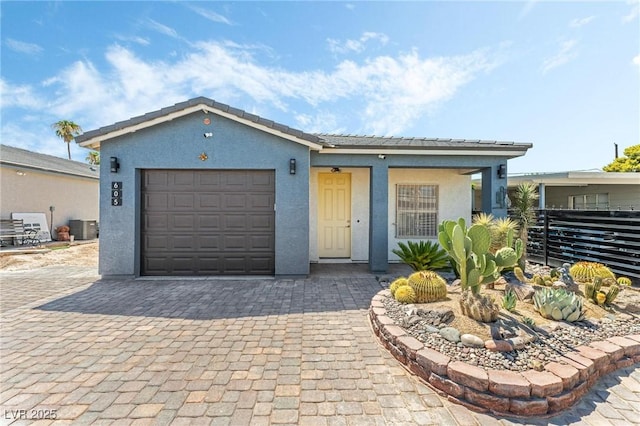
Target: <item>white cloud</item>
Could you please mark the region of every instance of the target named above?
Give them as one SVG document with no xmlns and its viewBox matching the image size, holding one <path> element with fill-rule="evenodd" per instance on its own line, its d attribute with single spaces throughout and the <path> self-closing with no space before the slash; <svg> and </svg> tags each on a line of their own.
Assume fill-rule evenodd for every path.
<svg viewBox="0 0 640 426">
<path fill-rule="evenodd" d="M 179 38 L 178 34 L 176 30 L 170 27 L 160 23 L 154 20 L 149 18 L 144 23 L 147 27 L 155 31 L 173 38 Z"/>
<path fill-rule="evenodd" d="M 496 54 L 480 51 L 458 56 L 425 58 L 415 51 L 394 56 L 379 56 L 362 61 L 344 60 L 331 70 L 291 71 L 258 63 L 255 57 L 256 47 L 230 43 L 199 42 L 189 45 L 190 52 L 164 61 L 148 61 L 136 56 L 131 50 L 119 45 L 111 46 L 105 53 L 108 69 L 99 69 L 90 61 L 78 61 L 46 81 L 44 85 L 55 90 L 50 99 L 35 100 L 29 88 L 3 88 L 3 101 L 9 105 L 24 108 L 43 107 L 49 116 L 45 121 L 52 122 L 62 118 L 71 119 L 88 129 L 110 124 L 197 96 L 205 96 L 242 108 L 247 105 L 267 113 L 274 108 L 290 113 L 298 125 L 309 132 L 361 132 L 380 135 L 400 135 L 428 113 L 456 95 L 469 82 L 497 66 Z M 346 104 L 349 109 L 348 118 L 338 109 Z M 5 91 L 12 95 L 5 97 Z"/>
<path fill-rule="evenodd" d="M 539 0 L 528 0 L 524 5 L 521 10 L 518 17 L 518 20 L 522 20 L 524 18 L 532 11 L 536 4 Z"/>
<path fill-rule="evenodd" d="M 579 28 L 583 26 L 588 24 L 595 19 L 595 16 L 590 16 L 588 17 L 580 18 L 576 18 L 570 21 L 569 26 L 572 28 Z"/>
<path fill-rule="evenodd" d="M 640 16 L 640 2 L 637 0 L 630 0 L 626 2 L 628 3 L 627 4 L 631 5 L 631 9 L 628 14 L 622 17 L 622 22 L 627 23 L 631 22 Z"/>
<path fill-rule="evenodd" d="M 189 8 L 201 16 L 213 22 L 226 24 L 227 25 L 234 25 L 231 21 L 224 16 L 217 13 L 200 7 L 194 6 L 189 6 Z"/>
<path fill-rule="evenodd" d="M 371 40 L 376 40 L 383 46 L 387 44 L 389 40 L 388 36 L 382 33 L 370 32 L 364 32 L 360 38 L 356 40 L 350 39 L 343 41 L 329 38 L 327 41 L 329 45 L 329 50 L 334 53 L 344 54 L 352 52 L 360 53 L 366 49 L 366 44 Z"/>
<path fill-rule="evenodd" d="M 632 59 L 632 63 L 640 67 L 640 54 L 636 56 Z"/>
<path fill-rule="evenodd" d="M 337 134 L 344 133 L 345 129 L 339 125 L 337 116 L 333 113 L 325 111 L 320 111 L 313 114 L 307 114 L 301 113 L 294 116 L 297 126 L 306 132 L 313 133 L 326 133 Z"/>
<path fill-rule="evenodd" d="M 553 69 L 563 65 L 569 62 L 577 57 L 577 53 L 575 52 L 575 48 L 577 45 L 577 40 L 568 40 L 561 43 L 559 51 L 555 55 L 544 60 L 542 66 L 542 73 L 545 74 Z"/>
<path fill-rule="evenodd" d="M 17 52 L 26 54 L 33 55 L 37 54 L 43 51 L 43 48 L 37 44 L 24 42 L 9 38 L 5 40 L 5 44 L 8 48 Z"/>
<path fill-rule="evenodd" d="M 115 35 L 115 39 L 125 42 L 132 42 L 141 45 L 146 46 L 150 45 L 150 41 L 147 39 L 142 37 L 136 36 L 131 36 Z"/>
<path fill-rule="evenodd" d="M 26 108 L 38 108 L 40 101 L 34 93 L 30 86 L 10 86 L 4 79 L 0 79 L 0 106 L 3 108 L 13 107 Z"/>
</svg>

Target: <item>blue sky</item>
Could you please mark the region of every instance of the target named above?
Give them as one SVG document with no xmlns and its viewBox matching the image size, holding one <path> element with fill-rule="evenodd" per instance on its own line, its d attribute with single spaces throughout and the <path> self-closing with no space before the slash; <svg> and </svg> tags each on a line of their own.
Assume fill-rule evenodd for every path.
<svg viewBox="0 0 640 426">
<path fill-rule="evenodd" d="M 500 140 L 534 143 L 534 148 L 524 157 L 509 162 L 509 173 L 544 172 L 601 168 L 613 159 L 615 141 L 621 149 L 640 143 L 640 1 L 562 2 L 540 0 L 487 2 L 134 2 L 1 2 L 1 143 L 64 157 L 67 146 L 53 134 L 51 124 L 62 119 L 73 120 L 88 131 L 201 95 L 308 132 Z M 72 144 L 72 158 L 83 162 L 88 151 Z"/>
</svg>

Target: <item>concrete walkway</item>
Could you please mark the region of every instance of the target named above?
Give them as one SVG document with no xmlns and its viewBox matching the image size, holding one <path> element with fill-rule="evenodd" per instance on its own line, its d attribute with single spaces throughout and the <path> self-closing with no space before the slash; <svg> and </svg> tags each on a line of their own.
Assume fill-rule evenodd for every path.
<svg viewBox="0 0 640 426">
<path fill-rule="evenodd" d="M 93 269 L 50 267 L 28 272 L 0 272 L 1 315 L 0 386 L 0 424 L 30 424 L 37 418 L 56 416 L 56 423 L 87 424 L 181 424 L 248 425 L 275 424 L 325 425 L 488 425 L 537 424 L 614 425 L 640 424 L 640 371 L 629 367 L 603 379 L 572 411 L 545 421 L 505 419 L 473 412 L 445 400 L 404 370 L 376 341 L 365 316 L 372 296 L 382 288 L 376 278 L 360 267 L 348 265 L 338 267 L 318 266 L 311 278 L 296 280 L 151 280 L 99 281 Z"/>
</svg>

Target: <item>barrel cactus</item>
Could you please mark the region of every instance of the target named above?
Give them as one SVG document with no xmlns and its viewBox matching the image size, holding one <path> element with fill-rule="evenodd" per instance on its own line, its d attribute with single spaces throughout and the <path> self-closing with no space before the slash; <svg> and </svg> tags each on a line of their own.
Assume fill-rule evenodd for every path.
<svg viewBox="0 0 640 426">
<path fill-rule="evenodd" d="M 619 277 L 617 280 L 618 285 L 623 286 L 631 286 L 632 284 L 632 282 L 630 278 L 626 277 Z"/>
<path fill-rule="evenodd" d="M 400 277 L 392 282 L 389 288 L 390 291 L 393 297 L 394 296 L 396 291 L 400 286 L 404 286 L 408 285 L 408 280 L 404 277 Z"/>
<path fill-rule="evenodd" d="M 496 321 L 500 312 L 500 308 L 490 296 L 477 294 L 470 291 L 463 291 L 460 300 L 460 307 L 463 314 L 475 320 L 487 323 Z"/>
<path fill-rule="evenodd" d="M 409 276 L 407 280 L 409 286 L 411 286 L 415 292 L 416 296 L 416 303 L 427 303 L 432 302 L 446 298 L 447 294 L 447 290 L 446 281 L 438 274 L 432 271 L 419 271 Z"/>
<path fill-rule="evenodd" d="M 574 280 L 582 282 L 591 282 L 596 277 L 600 277 L 604 279 L 610 278 L 615 280 L 615 276 L 609 268 L 602 264 L 595 262 L 580 261 L 570 267 L 569 272 Z"/>
<path fill-rule="evenodd" d="M 574 293 L 560 288 L 556 289 L 552 288 L 543 288 L 535 292 L 533 298 L 535 309 L 544 317 L 558 321 L 563 320 L 569 322 L 581 321 L 584 317 L 582 298 Z"/>
<path fill-rule="evenodd" d="M 397 288 L 395 292 L 395 299 L 399 302 L 405 304 L 411 303 L 415 303 L 416 297 L 415 292 L 411 286 L 405 285 Z"/>
</svg>

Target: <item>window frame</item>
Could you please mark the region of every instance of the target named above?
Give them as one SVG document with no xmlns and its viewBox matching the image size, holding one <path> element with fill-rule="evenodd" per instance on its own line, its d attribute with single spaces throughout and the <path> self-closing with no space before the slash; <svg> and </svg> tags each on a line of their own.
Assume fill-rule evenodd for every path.
<svg viewBox="0 0 640 426">
<path fill-rule="evenodd" d="M 395 210 L 395 239 L 430 239 L 437 238 L 440 202 L 439 193 L 439 189 L 440 185 L 431 183 L 396 183 Z M 413 203 L 413 208 L 401 205 L 402 187 L 414 187 Z M 415 215 L 413 228 L 414 232 L 400 232 L 408 230 L 408 225 L 402 215 L 412 213 Z M 419 219 L 419 215 L 432 215 L 426 218 L 425 231 L 423 235 L 418 232 L 421 228 L 414 223 Z M 419 195 L 424 192 L 433 191 L 433 195 L 423 196 Z M 421 203 L 426 204 L 424 208 L 419 207 Z M 423 187 L 429 188 L 426 191 L 422 190 Z M 432 208 L 428 206 L 434 204 Z"/>
</svg>

